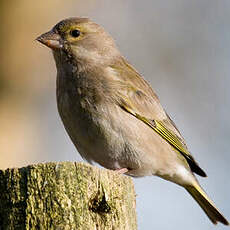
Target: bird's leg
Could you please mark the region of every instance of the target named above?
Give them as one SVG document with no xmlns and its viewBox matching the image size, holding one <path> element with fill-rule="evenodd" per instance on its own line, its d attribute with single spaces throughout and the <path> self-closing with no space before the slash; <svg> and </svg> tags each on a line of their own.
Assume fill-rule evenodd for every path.
<svg viewBox="0 0 230 230">
<path fill-rule="evenodd" d="M 127 168 L 123 168 L 119 169 L 114 170 L 120 174 L 124 174 L 129 171 Z"/>
</svg>

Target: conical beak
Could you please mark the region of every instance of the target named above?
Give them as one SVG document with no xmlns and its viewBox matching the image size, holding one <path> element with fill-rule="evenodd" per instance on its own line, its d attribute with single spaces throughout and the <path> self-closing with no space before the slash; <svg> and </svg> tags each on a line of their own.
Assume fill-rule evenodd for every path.
<svg viewBox="0 0 230 230">
<path fill-rule="evenodd" d="M 51 31 L 48 32 L 43 34 L 35 39 L 40 42 L 50 48 L 54 50 L 59 49 L 61 49 L 62 48 L 61 39 L 60 35 L 59 35 L 51 30 Z"/>
</svg>

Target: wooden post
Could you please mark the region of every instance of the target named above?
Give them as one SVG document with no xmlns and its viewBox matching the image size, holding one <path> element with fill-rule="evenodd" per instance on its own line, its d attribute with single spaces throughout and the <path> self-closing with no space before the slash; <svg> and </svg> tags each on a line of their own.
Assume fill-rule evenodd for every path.
<svg viewBox="0 0 230 230">
<path fill-rule="evenodd" d="M 53 163 L 39 164 L 17 169 L 8 169 L 4 171 L 0 170 L 0 230 L 32 230 L 36 229 L 57 230 L 137 230 L 135 204 L 135 196 L 134 187 L 131 178 L 109 170 L 101 169 L 82 163 L 77 163 L 65 162 L 63 163 Z"/>
</svg>

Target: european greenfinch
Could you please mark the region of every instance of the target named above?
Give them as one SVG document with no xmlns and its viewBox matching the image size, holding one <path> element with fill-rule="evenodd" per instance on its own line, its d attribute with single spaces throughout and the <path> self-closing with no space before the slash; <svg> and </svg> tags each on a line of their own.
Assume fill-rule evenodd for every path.
<svg viewBox="0 0 230 230">
<path fill-rule="evenodd" d="M 206 175 L 189 151 L 181 134 L 163 108 L 157 96 L 151 87 L 120 53 L 111 36 L 100 26 L 87 18 L 69 18 L 60 22 L 50 31 L 41 35 L 37 40 L 52 49 L 57 69 L 57 100 L 58 110 L 66 130 L 81 156 L 89 162 L 96 162 L 108 169 L 117 170 L 131 176 L 138 177 L 155 175 L 184 187 L 198 203 L 213 223 L 220 222 L 228 226 L 228 222 L 211 201 L 199 184 L 194 174 L 205 177 Z"/>
</svg>

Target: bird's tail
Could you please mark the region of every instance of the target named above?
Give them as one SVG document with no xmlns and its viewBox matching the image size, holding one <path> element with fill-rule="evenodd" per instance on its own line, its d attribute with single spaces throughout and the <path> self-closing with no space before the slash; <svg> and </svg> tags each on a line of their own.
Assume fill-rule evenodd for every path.
<svg viewBox="0 0 230 230">
<path fill-rule="evenodd" d="M 185 187 L 186 189 L 197 202 L 207 215 L 210 220 L 211 220 L 213 224 L 217 224 L 217 222 L 220 222 L 224 224 L 225 225 L 229 225 L 229 223 L 226 219 L 219 211 L 215 206 L 201 187 L 198 183 L 197 184 L 193 186 L 189 186 Z"/>
</svg>

